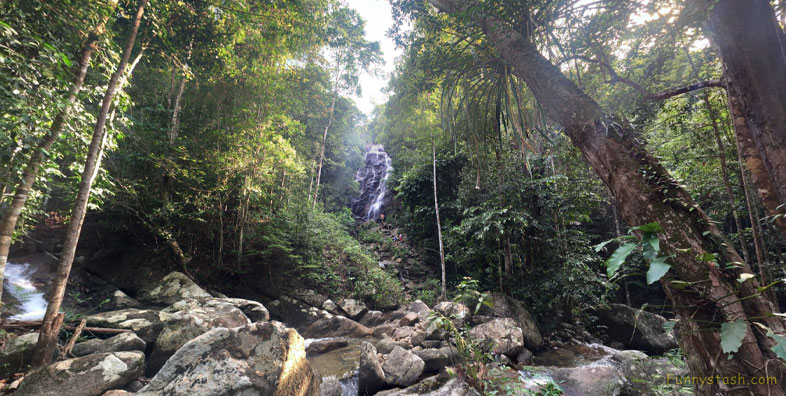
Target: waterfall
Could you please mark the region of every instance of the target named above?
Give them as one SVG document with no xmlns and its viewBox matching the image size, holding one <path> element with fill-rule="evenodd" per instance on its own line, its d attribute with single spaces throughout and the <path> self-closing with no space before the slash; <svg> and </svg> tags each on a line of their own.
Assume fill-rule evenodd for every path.
<svg viewBox="0 0 786 396">
<path fill-rule="evenodd" d="M 5 281 L 5 291 L 19 301 L 18 308 L 21 312 L 8 318 L 10 320 L 35 320 L 42 319 L 46 311 L 47 303 L 44 297 L 44 293 L 35 286 L 31 278 L 32 269 L 30 264 L 17 264 L 8 262 L 4 271 Z"/>
<path fill-rule="evenodd" d="M 364 167 L 358 170 L 356 174 L 356 180 L 360 185 L 361 196 L 353 199 L 351 205 L 352 210 L 355 215 L 368 221 L 378 219 L 382 213 L 385 204 L 389 196 L 386 182 L 393 170 L 391 159 L 385 151 L 383 145 L 372 145 L 365 154 L 364 161 Z"/>
</svg>

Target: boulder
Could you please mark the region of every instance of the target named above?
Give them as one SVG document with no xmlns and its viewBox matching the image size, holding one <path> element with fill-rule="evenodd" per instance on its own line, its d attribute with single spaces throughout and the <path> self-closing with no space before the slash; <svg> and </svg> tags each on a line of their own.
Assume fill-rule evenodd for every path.
<svg viewBox="0 0 786 396">
<path fill-rule="evenodd" d="M 343 389 L 341 384 L 339 380 L 332 376 L 330 377 L 324 377 L 320 386 L 320 396 L 343 396 Z"/>
<path fill-rule="evenodd" d="M 361 301 L 356 300 L 352 299 L 342 299 L 338 304 L 341 310 L 346 313 L 348 317 L 354 320 L 359 318 L 368 311 L 368 309 L 365 304 Z"/>
<path fill-rule="evenodd" d="M 360 348 L 358 376 L 358 383 L 359 395 L 367 394 L 372 395 L 388 387 L 385 381 L 385 374 L 377 356 L 377 352 L 373 345 L 367 342 L 362 342 Z"/>
<path fill-rule="evenodd" d="M 410 304 L 409 311 L 417 313 L 421 321 L 425 321 L 428 317 L 432 310 L 424 303 L 420 300 L 416 300 Z"/>
<path fill-rule="evenodd" d="M 625 379 L 614 367 L 608 366 L 581 366 L 583 367 L 555 369 L 552 373 L 552 378 L 563 390 L 565 395 L 570 396 L 616 396 L 620 395 L 625 384 Z"/>
<path fill-rule="evenodd" d="M 610 304 L 608 309 L 602 309 L 597 312 L 599 323 L 606 326 L 606 331 L 613 341 L 621 343 L 627 348 L 642 350 L 654 354 L 661 354 L 667 351 L 679 347 L 672 333 L 665 332 L 662 325 L 668 321 L 659 315 L 637 309 L 621 304 Z"/>
<path fill-rule="evenodd" d="M 385 322 L 385 315 L 381 311 L 373 310 L 369 310 L 357 321 L 365 326 L 372 327 L 377 326 Z"/>
<path fill-rule="evenodd" d="M 399 324 L 401 326 L 410 326 L 415 324 L 420 321 L 418 320 L 420 319 L 417 313 L 413 312 L 408 312 L 404 317 L 400 319 Z"/>
<path fill-rule="evenodd" d="M 489 347 L 491 351 L 505 355 L 511 358 L 517 358 L 518 354 L 524 349 L 524 339 L 522 330 L 512 318 L 498 318 L 470 329 L 470 335 L 483 345 Z"/>
<path fill-rule="evenodd" d="M 291 297 L 304 303 L 312 307 L 322 307 L 327 298 L 313 290 L 309 289 L 297 289 L 289 293 Z"/>
<path fill-rule="evenodd" d="M 493 308 L 491 314 L 496 317 L 513 319 L 523 331 L 525 346 L 530 349 L 537 350 L 543 346 L 543 338 L 537 325 L 523 303 L 499 292 L 492 295 Z M 489 311 L 485 307 L 484 312 Z"/>
<path fill-rule="evenodd" d="M 361 338 L 374 334 L 371 329 L 343 316 L 329 315 L 331 316 L 325 316 L 313 322 L 302 332 L 304 337 L 312 338 L 329 337 L 352 337 Z"/>
<path fill-rule="evenodd" d="M 626 380 L 623 394 L 631 396 L 647 396 L 658 393 L 663 394 L 681 394 L 681 385 L 677 385 L 675 378 L 683 378 L 690 375 L 686 363 L 677 361 L 675 365 L 671 360 L 664 358 L 651 358 L 638 351 L 621 351 L 615 354 L 611 359 L 617 362 Z"/>
<path fill-rule="evenodd" d="M 163 366 L 167 359 L 175 353 L 178 349 L 191 340 L 215 328 L 232 328 L 249 324 L 250 322 L 246 315 L 232 304 L 225 302 L 220 299 L 211 299 L 203 301 L 200 307 L 192 307 L 188 304 L 178 303 L 164 310 L 171 312 L 179 307 L 188 308 L 173 312 L 164 322 L 163 327 L 153 347 L 146 370 L 147 376 L 152 376 Z"/>
<path fill-rule="evenodd" d="M 186 275 L 180 272 L 172 272 L 164 277 L 156 286 L 151 289 L 144 290 L 138 297 L 139 301 L 152 304 L 173 304 L 179 301 L 190 298 L 203 299 L 209 299 L 213 297 L 206 291 L 200 287 Z"/>
<path fill-rule="evenodd" d="M 427 378 L 420 382 L 404 389 L 394 389 L 377 393 L 377 396 L 480 396 L 480 393 L 470 386 L 457 378 L 448 379 L 441 376 L 433 376 Z"/>
<path fill-rule="evenodd" d="M 133 396 L 133 393 L 131 393 L 125 390 L 120 390 L 116 389 L 114 390 L 110 390 L 102 394 L 101 396 Z"/>
<path fill-rule="evenodd" d="M 377 352 L 384 354 L 390 353 L 396 347 L 407 347 L 408 343 L 404 341 L 395 341 L 389 337 L 385 336 L 379 341 L 376 345 Z"/>
<path fill-rule="evenodd" d="M 459 327 L 463 326 L 464 321 L 470 316 L 470 310 L 463 304 L 455 302 L 449 302 L 441 302 L 434 306 L 434 310 L 439 312 L 443 315 L 454 320 L 454 323 Z"/>
<path fill-rule="evenodd" d="M 109 390 L 119 388 L 141 375 L 144 369 L 144 353 L 137 351 L 126 351 L 95 354 L 83 357 L 61 361 L 34 372 L 24 378 L 15 393 L 16 396 L 59 396 L 63 395 L 76 396 L 98 396 Z"/>
<path fill-rule="evenodd" d="M 339 309 L 335 302 L 329 299 L 327 299 L 323 302 L 322 307 L 323 309 L 333 314 L 340 314 Z"/>
<path fill-rule="evenodd" d="M 395 347 L 391 353 L 385 356 L 384 362 L 382 365 L 385 381 L 388 385 L 405 387 L 414 384 L 423 372 L 425 364 L 423 360 L 413 353 L 400 347 Z"/>
<path fill-rule="evenodd" d="M 269 312 L 264 305 L 256 301 L 237 298 L 219 298 L 218 301 L 230 303 L 244 313 L 252 323 L 262 321 L 266 321 L 270 320 L 270 316 Z"/>
<path fill-rule="evenodd" d="M 39 334 L 38 332 L 34 332 L 21 335 L 11 338 L 5 342 L 4 348 L 0 354 L 0 366 L 3 372 L 9 374 L 22 371 L 32 358 Z"/>
<path fill-rule="evenodd" d="M 443 368 L 455 365 L 460 362 L 460 356 L 456 348 L 448 346 L 449 347 L 420 349 L 412 351 L 424 362 L 424 373 L 435 373 L 440 372 Z"/>
<path fill-rule="evenodd" d="M 283 396 L 319 396 L 320 382 L 306 360 L 303 338 L 295 331 L 278 322 L 258 322 L 231 329 L 221 328 L 214 329 L 188 342 L 173 355 L 151 381 L 135 396 L 157 396 L 161 395 L 178 396 L 264 395 Z"/>
<path fill-rule="evenodd" d="M 132 332 L 127 332 L 116 335 L 107 339 L 92 339 L 78 343 L 73 347 L 72 352 L 73 356 L 80 357 L 97 353 L 128 351 L 144 351 L 146 347 L 146 342 Z"/>
<path fill-rule="evenodd" d="M 114 291 L 108 303 L 105 307 L 110 307 L 113 309 L 139 308 L 143 305 L 138 301 L 129 296 L 124 292 L 118 289 Z"/>
<path fill-rule="evenodd" d="M 154 310 L 130 309 L 124 309 L 122 310 L 112 311 L 91 315 L 85 317 L 87 326 L 92 327 L 99 327 L 125 329 L 132 330 L 147 343 L 149 344 L 154 342 L 163 328 L 164 321 L 171 317 L 170 313 Z"/>
<path fill-rule="evenodd" d="M 349 345 L 349 340 L 342 338 L 337 338 L 335 339 L 324 339 L 315 341 L 310 343 L 306 348 L 306 354 L 321 354 L 337 349 L 345 347 Z"/>
</svg>

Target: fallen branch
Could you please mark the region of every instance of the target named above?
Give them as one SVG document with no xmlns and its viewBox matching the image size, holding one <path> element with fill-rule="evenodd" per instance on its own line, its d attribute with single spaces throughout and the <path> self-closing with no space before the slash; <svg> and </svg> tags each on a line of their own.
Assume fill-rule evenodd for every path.
<svg viewBox="0 0 786 396">
<path fill-rule="evenodd" d="M 70 355 L 73 348 L 75 344 L 82 332 L 85 328 L 86 324 L 86 319 L 82 319 L 79 324 L 75 329 L 73 334 L 66 344 L 61 354 L 61 359 L 65 359 Z"/>
</svg>

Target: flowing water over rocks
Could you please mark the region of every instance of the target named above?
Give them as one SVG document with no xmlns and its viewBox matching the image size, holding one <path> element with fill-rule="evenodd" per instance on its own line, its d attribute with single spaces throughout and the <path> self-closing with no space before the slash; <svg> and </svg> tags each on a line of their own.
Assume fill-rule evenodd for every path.
<svg viewBox="0 0 786 396">
<path fill-rule="evenodd" d="M 20 312 L 7 319 L 20 321 L 29 320 L 37 320 L 42 319 L 46 311 L 47 303 L 44 297 L 44 293 L 37 288 L 33 276 L 38 268 L 27 263 L 19 264 L 8 262 L 4 272 L 5 277 L 4 288 L 18 303 L 16 307 Z"/>
<path fill-rule="evenodd" d="M 357 216 L 367 220 L 377 220 L 383 212 L 384 206 L 390 198 L 386 183 L 393 170 L 391 159 L 385 151 L 383 145 L 372 145 L 365 154 L 365 166 L 357 171 L 356 180 L 360 185 L 360 197 L 352 199 L 351 206 L 352 212 Z"/>
</svg>

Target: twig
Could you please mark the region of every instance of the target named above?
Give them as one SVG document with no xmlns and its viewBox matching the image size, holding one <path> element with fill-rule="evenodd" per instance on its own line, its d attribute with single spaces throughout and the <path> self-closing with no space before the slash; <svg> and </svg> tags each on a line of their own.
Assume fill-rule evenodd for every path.
<svg viewBox="0 0 786 396">
<path fill-rule="evenodd" d="M 61 354 L 61 359 L 64 359 L 71 354 L 71 352 L 76 342 L 80 336 L 86 325 L 86 319 L 83 318 L 78 325 L 74 331 L 73 335 L 66 344 Z"/>
</svg>

